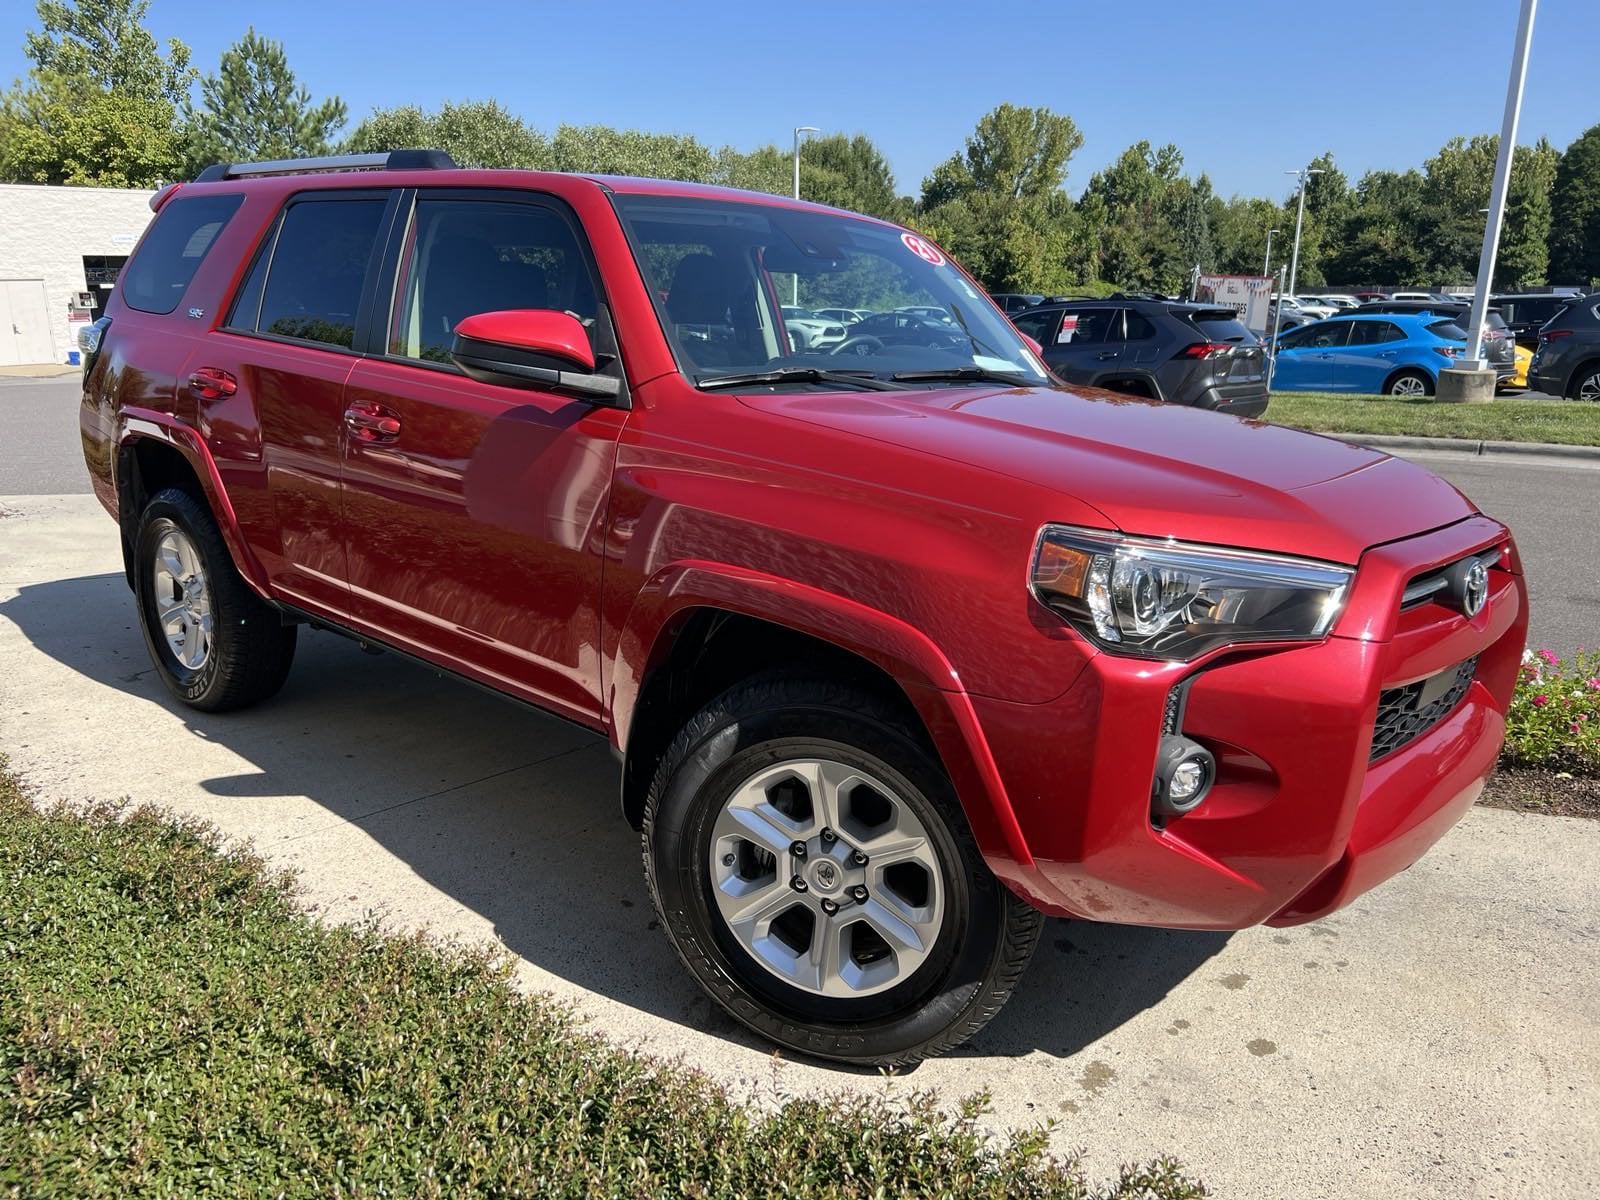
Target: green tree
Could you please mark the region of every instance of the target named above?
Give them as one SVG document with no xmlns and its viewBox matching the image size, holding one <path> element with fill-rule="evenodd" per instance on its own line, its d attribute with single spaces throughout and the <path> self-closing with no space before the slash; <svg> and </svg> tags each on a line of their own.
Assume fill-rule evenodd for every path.
<svg viewBox="0 0 1600 1200">
<path fill-rule="evenodd" d="M 329 153 L 332 137 L 347 119 L 347 107 L 336 95 L 313 106 L 310 93 L 298 83 L 280 43 L 257 35 L 252 26 L 246 35 L 222 54 L 219 74 L 200 80 L 201 105 L 185 101 L 185 138 L 191 173 L 213 162 L 267 160 Z"/>
<path fill-rule="evenodd" d="M 62 78 L 86 80 L 104 91 L 118 91 L 149 99 L 162 98 L 175 107 L 184 99 L 195 74 L 189 65 L 190 51 L 180 40 L 170 39 L 164 57 L 143 21 L 150 0 L 39 0 L 36 10 L 43 29 L 26 34 L 25 50 L 39 71 Z"/>
<path fill-rule="evenodd" d="M 43 29 L 27 34 L 26 52 L 34 64 L 25 83 L 18 83 L 0 98 L 0 179 L 23 182 L 109 186 L 148 186 L 177 177 L 182 165 L 181 143 L 175 125 L 176 106 L 193 78 L 187 47 L 173 39 L 164 55 L 142 22 L 149 0 L 41 0 L 36 9 Z"/>
<path fill-rule="evenodd" d="M 801 194 L 805 199 L 889 220 L 904 221 L 910 214 L 908 200 L 898 195 L 893 174 L 887 159 L 866 135 L 834 134 L 812 138 L 801 146 Z"/>
<path fill-rule="evenodd" d="M 374 110 L 355 127 L 340 148 L 349 154 L 404 148 L 434 148 L 446 151 L 463 167 L 548 169 L 551 164 L 550 146 L 543 136 L 493 100 L 443 104 L 436 112 L 428 113 L 413 105 Z"/>
<path fill-rule="evenodd" d="M 1217 201 L 1211 206 L 1210 223 L 1214 254 L 1213 265 L 1217 271 L 1230 274 L 1259 274 L 1266 256 L 1268 230 L 1279 230 L 1273 239 L 1274 257 L 1281 260 L 1287 244 L 1282 234 L 1287 227 L 1282 208 L 1268 199 L 1235 197 L 1225 202 Z"/>
<path fill-rule="evenodd" d="M 1514 151 L 1507 198 L 1506 216 L 1498 250 L 1493 284 L 1496 290 L 1510 290 L 1546 284 L 1549 271 L 1549 244 L 1552 227 L 1552 194 L 1561 155 L 1542 137 L 1534 146 L 1517 146 Z"/>
<path fill-rule="evenodd" d="M 1551 200 L 1550 276 L 1558 282 L 1579 284 L 1586 287 L 1600 278 L 1600 123 L 1589 128 L 1571 143 L 1561 155 L 1554 181 Z"/>
<path fill-rule="evenodd" d="M 1042 198 L 1062 188 L 1071 155 L 1082 146 L 1083 136 L 1070 117 L 1043 107 L 1017 107 L 1006 102 L 982 117 L 966 143 L 965 152 L 938 166 L 923 185 L 923 209 L 929 209 L 975 191 L 1021 200 Z"/>
<path fill-rule="evenodd" d="M 1171 292 L 1185 286 L 1194 261 L 1184 262 L 1188 250 L 1173 219 L 1176 207 L 1172 193 L 1182 179 L 1182 155 L 1173 144 L 1155 148 L 1143 139 L 1123 152 L 1115 162 L 1091 178 L 1079 206 L 1080 213 L 1098 232 L 1095 248 L 1096 275 L 1126 289 Z"/>
<path fill-rule="evenodd" d="M 712 180 L 716 167 L 716 156 L 709 148 L 690 135 L 649 133 L 635 130 L 620 130 L 605 126 L 563 126 L 558 128 L 550 144 L 550 164 L 552 169 L 577 172 L 626 175 L 700 182 Z"/>
<path fill-rule="evenodd" d="M 1425 180 L 1421 172 L 1414 169 L 1405 172 L 1373 171 L 1364 175 L 1352 193 L 1352 204 L 1334 245 L 1328 252 L 1324 268 L 1329 277 L 1347 285 L 1409 286 L 1418 287 L 1428 284 L 1428 264 L 1422 249 L 1421 229 L 1423 221 Z"/>
</svg>

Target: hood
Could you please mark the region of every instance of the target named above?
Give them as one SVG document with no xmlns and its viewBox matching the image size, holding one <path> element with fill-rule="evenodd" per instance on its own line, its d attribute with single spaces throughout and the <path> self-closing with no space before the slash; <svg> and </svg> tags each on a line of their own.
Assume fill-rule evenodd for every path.
<svg viewBox="0 0 1600 1200">
<path fill-rule="evenodd" d="M 1248 419 L 1110 393 L 1044 388 L 936 388 L 898 393 L 771 393 L 740 396 L 744 403 L 766 412 L 893 444 L 1050 488 L 1102 512 L 1123 532 L 1287 553 L 1354 565 L 1366 548 L 1449 525 L 1478 511 L 1456 488 L 1422 468 L 1372 449 Z"/>
</svg>

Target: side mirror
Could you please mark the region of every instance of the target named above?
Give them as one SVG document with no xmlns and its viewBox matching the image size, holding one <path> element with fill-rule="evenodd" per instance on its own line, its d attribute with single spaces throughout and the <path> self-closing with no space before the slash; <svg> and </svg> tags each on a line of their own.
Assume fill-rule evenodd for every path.
<svg viewBox="0 0 1600 1200">
<path fill-rule="evenodd" d="M 1036 355 L 1042 357 L 1044 353 L 1043 345 L 1030 335 L 1019 332 L 1020 336 Z"/>
<path fill-rule="evenodd" d="M 467 317 L 457 325 L 450 356 L 469 376 L 482 382 L 525 387 L 556 387 L 603 399 L 615 399 L 621 391 L 620 378 L 596 373 L 596 359 L 584 325 L 569 313 L 548 309 L 527 309 L 486 312 Z"/>
</svg>

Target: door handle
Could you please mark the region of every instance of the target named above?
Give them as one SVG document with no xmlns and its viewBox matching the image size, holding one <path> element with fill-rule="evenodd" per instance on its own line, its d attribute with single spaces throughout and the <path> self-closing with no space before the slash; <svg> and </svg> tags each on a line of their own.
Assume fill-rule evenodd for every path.
<svg viewBox="0 0 1600 1200">
<path fill-rule="evenodd" d="M 237 379 L 230 373 L 219 368 L 201 367 L 192 372 L 187 382 L 189 389 L 201 399 L 211 400 L 234 395 L 237 390 Z"/>
<path fill-rule="evenodd" d="M 1119 358 L 1119 352 L 1115 351 L 1103 351 L 1096 355 L 1097 359 L 1103 361 Z"/>
<path fill-rule="evenodd" d="M 367 444 L 395 441 L 401 432 L 401 423 L 398 415 L 386 407 L 371 401 L 357 400 L 349 406 L 344 415 L 344 423 L 356 440 Z"/>
</svg>

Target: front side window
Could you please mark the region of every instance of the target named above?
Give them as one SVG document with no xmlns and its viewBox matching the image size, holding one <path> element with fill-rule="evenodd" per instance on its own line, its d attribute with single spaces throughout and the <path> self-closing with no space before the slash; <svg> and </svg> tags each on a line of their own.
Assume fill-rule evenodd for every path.
<svg viewBox="0 0 1600 1200">
<path fill-rule="evenodd" d="M 812 383 L 805 372 L 845 370 L 887 381 L 911 373 L 1005 375 L 1022 383 L 1043 384 L 1049 380 L 1018 333 L 989 300 L 940 251 L 913 233 L 850 215 L 797 210 L 759 202 L 617 194 L 613 200 L 682 372 L 703 386 L 717 377 L 799 368 L 786 386 L 838 386 Z M 869 309 L 877 315 L 831 331 L 801 324 L 784 309 Z"/>
<path fill-rule="evenodd" d="M 119 285 L 123 301 L 131 307 L 152 314 L 173 313 L 220 231 L 244 201 L 240 194 L 175 197 L 162 207 L 147 237 L 121 275 Z"/>
<path fill-rule="evenodd" d="M 497 200 L 431 199 L 419 199 L 402 261 L 388 349 L 391 355 L 448 364 L 455 329 L 464 318 L 484 312 L 521 309 L 552 309 L 569 312 L 589 326 L 599 310 L 591 273 L 568 221 L 557 211 L 539 204 Z"/>
<path fill-rule="evenodd" d="M 1120 309 L 1100 308 L 1064 312 L 1055 340 L 1058 345 L 1070 345 L 1079 346 L 1103 343 L 1112 340 L 1120 340 Z"/>
<path fill-rule="evenodd" d="M 321 199 L 291 204 L 284 214 L 276 241 L 258 267 L 266 270 L 258 311 L 253 315 L 248 311 L 255 283 L 249 280 L 234 311 L 232 325 L 262 333 L 351 349 L 362 292 L 386 200 L 374 197 L 359 199 Z"/>
<path fill-rule="evenodd" d="M 1027 313 L 1015 317 L 1014 323 L 1021 332 L 1032 337 L 1042 345 L 1047 344 L 1054 336 L 1056 323 L 1060 320 L 1061 313 L 1054 311 Z"/>
</svg>

